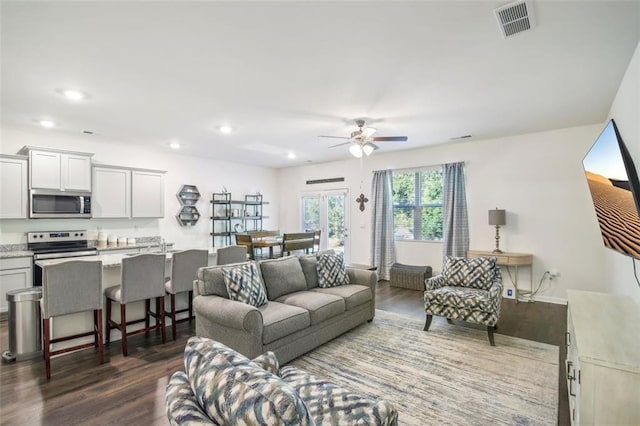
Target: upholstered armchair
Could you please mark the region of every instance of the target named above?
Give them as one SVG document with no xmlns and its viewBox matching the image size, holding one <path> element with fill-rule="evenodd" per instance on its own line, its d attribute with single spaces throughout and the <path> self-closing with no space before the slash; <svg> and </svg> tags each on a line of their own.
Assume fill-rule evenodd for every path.
<svg viewBox="0 0 640 426">
<path fill-rule="evenodd" d="M 456 319 L 487 326 L 488 335 L 491 346 L 495 346 L 493 333 L 500 315 L 503 285 L 500 269 L 496 264 L 496 257 L 480 257 L 471 259 L 451 257 L 446 257 L 442 273 L 425 281 L 424 303 L 427 317 L 424 330 L 428 331 L 433 315 L 446 317 L 447 320 Z"/>
</svg>

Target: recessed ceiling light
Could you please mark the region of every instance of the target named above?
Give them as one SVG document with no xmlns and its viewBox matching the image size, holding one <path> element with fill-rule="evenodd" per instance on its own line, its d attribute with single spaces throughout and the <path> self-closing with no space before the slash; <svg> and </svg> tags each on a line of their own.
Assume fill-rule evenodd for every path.
<svg viewBox="0 0 640 426">
<path fill-rule="evenodd" d="M 233 130 L 233 128 L 227 125 L 222 125 L 224 126 L 220 126 L 219 129 L 220 132 L 226 134 L 230 134 Z"/>
<path fill-rule="evenodd" d="M 290 159 L 294 159 L 296 158 L 296 154 L 292 152 L 288 153 L 287 157 Z"/>
<path fill-rule="evenodd" d="M 178 149 L 180 148 L 180 144 L 181 143 L 173 141 L 175 142 L 171 142 L 169 146 L 173 149 Z"/>
<path fill-rule="evenodd" d="M 66 98 L 73 101 L 78 101 L 84 99 L 88 97 L 87 94 L 78 90 L 72 89 L 57 89 L 57 92 L 62 95 Z"/>
<path fill-rule="evenodd" d="M 53 121 L 49 120 L 40 120 L 39 123 L 42 127 L 49 128 L 55 127 L 55 123 Z"/>
</svg>

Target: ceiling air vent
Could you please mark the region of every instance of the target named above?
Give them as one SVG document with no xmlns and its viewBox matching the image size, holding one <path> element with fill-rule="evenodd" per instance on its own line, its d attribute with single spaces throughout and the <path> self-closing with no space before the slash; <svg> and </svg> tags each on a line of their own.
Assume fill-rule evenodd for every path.
<svg viewBox="0 0 640 426">
<path fill-rule="evenodd" d="M 495 12 L 503 38 L 507 38 L 532 29 L 535 25 L 535 21 L 533 15 L 533 11 L 530 2 L 520 0 L 508 4 L 496 9 Z"/>
</svg>

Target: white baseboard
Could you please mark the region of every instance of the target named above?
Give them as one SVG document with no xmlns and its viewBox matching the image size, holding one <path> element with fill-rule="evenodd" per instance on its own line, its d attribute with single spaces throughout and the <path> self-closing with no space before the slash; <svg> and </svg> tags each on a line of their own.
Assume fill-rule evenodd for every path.
<svg viewBox="0 0 640 426">
<path fill-rule="evenodd" d="M 554 297 L 548 296 L 537 295 L 535 296 L 534 297 L 534 301 L 537 302 L 553 303 L 556 304 L 567 305 L 567 299 L 563 298 Z"/>
</svg>

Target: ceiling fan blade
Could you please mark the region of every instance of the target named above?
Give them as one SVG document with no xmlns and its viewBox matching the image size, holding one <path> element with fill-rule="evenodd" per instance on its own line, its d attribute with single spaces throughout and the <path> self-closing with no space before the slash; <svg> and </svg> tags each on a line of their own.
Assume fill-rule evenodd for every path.
<svg viewBox="0 0 640 426">
<path fill-rule="evenodd" d="M 394 142 L 398 142 L 407 141 L 409 137 L 405 136 L 389 136 L 387 137 L 376 137 L 372 138 L 373 141 L 380 142 L 387 141 Z"/>
<path fill-rule="evenodd" d="M 342 139 L 346 139 L 348 140 L 352 138 L 347 137 L 338 136 L 324 135 L 320 135 L 317 137 L 322 138 L 333 138 Z"/>
<path fill-rule="evenodd" d="M 353 143 L 350 141 L 348 142 L 346 142 L 330 146 L 327 148 L 331 148 L 347 145 Z"/>
</svg>

